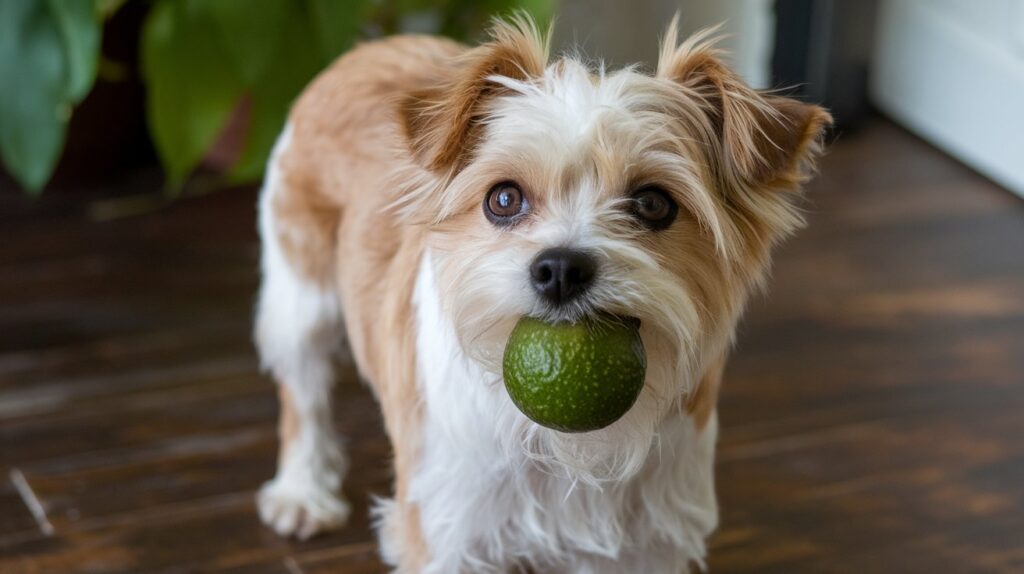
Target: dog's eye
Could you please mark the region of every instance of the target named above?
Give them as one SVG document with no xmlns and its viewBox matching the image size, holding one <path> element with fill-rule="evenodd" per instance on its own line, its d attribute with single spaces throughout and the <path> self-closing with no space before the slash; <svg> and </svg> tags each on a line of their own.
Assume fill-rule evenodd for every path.
<svg viewBox="0 0 1024 574">
<path fill-rule="evenodd" d="M 661 230 L 667 228 L 674 220 L 678 211 L 678 206 L 666 191 L 656 187 L 645 187 L 634 193 L 632 197 L 633 205 L 632 209 L 634 214 L 642 224 L 653 230 Z"/>
<path fill-rule="evenodd" d="M 524 194 L 517 184 L 507 181 L 498 184 L 491 188 L 484 201 L 484 212 L 489 221 L 496 225 L 511 225 L 517 217 L 528 212 L 529 205 Z"/>
</svg>

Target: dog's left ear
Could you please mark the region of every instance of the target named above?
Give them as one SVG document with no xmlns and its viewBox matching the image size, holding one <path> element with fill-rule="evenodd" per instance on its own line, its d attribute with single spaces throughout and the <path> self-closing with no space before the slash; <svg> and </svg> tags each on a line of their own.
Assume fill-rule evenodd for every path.
<svg viewBox="0 0 1024 574">
<path fill-rule="evenodd" d="M 832 123 L 831 117 L 823 108 L 788 98 L 763 94 L 749 87 L 720 61 L 720 53 L 708 39 L 714 30 L 699 33 L 681 45 L 676 45 L 677 21 L 673 19 L 662 47 L 658 67 L 658 76 L 678 83 L 703 105 L 710 117 L 708 138 L 721 147 L 720 174 L 728 183 L 745 187 L 793 187 L 804 180 L 807 165 L 815 159 L 824 129 Z"/>
<path fill-rule="evenodd" d="M 534 22 L 526 16 L 517 16 L 505 21 L 497 21 L 490 31 L 490 41 L 465 52 L 453 60 L 446 72 L 433 83 L 410 94 L 400 104 L 400 113 L 408 142 L 418 162 L 431 171 L 450 173 L 466 162 L 478 140 L 480 125 L 485 116 L 488 102 L 508 89 L 492 80 L 495 75 L 525 81 L 542 75 L 548 58 L 548 46 Z"/>
</svg>

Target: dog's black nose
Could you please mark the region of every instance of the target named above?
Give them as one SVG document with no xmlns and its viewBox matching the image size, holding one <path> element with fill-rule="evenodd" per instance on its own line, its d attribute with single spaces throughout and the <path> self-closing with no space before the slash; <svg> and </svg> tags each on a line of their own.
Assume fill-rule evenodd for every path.
<svg viewBox="0 0 1024 574">
<path fill-rule="evenodd" d="M 591 283 L 595 275 L 597 266 L 595 259 L 585 252 L 567 248 L 550 248 L 541 252 L 532 263 L 530 268 L 532 283 L 537 292 L 545 299 L 554 304 L 564 303 L 583 293 Z"/>
</svg>

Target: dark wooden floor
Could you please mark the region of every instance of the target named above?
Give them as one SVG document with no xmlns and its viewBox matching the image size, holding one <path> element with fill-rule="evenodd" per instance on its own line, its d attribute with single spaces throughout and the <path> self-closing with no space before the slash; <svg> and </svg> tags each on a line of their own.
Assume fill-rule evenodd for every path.
<svg viewBox="0 0 1024 574">
<path fill-rule="evenodd" d="M 713 572 L 1024 572 L 1024 203 L 891 125 L 879 120 L 864 132 L 842 139 L 833 147 L 813 188 L 812 226 L 780 252 L 770 296 L 754 303 L 729 370 L 721 406 L 722 434 L 718 474 L 723 523 L 712 544 Z M 348 368 L 340 386 L 338 426 L 350 439 L 354 469 L 345 489 L 356 505 L 353 523 L 342 532 L 303 544 L 281 541 L 258 524 L 252 493 L 273 472 L 275 402 L 271 384 L 259 374 L 248 336 L 256 277 L 253 189 L 241 189 L 178 203 L 157 213 L 105 223 L 90 223 L 83 215 L 90 193 L 50 193 L 34 205 L 7 189 L 0 198 L 0 572 L 381 572 L 366 517 L 368 496 L 388 492 L 387 447 L 372 400 Z M 119 185 L 138 188 L 156 185 L 149 177 Z"/>
</svg>

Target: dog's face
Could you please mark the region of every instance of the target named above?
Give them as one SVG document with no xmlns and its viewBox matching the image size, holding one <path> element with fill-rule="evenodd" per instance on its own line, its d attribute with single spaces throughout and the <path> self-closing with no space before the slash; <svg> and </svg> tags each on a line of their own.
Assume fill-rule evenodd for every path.
<svg viewBox="0 0 1024 574">
<path fill-rule="evenodd" d="M 820 109 L 777 98 L 766 98 L 747 88 L 720 64 L 706 44 L 666 45 L 655 77 L 628 69 L 605 75 L 569 58 L 547 67 L 545 49 L 529 27 L 499 29 L 492 43 L 470 51 L 453 77 L 408 101 L 406 124 L 414 151 L 439 179 L 411 190 L 401 201 L 405 214 L 429 221 L 441 299 L 465 352 L 500 379 L 502 351 L 511 329 L 524 314 L 566 322 L 604 314 L 638 318 L 648 357 L 647 383 L 636 404 L 625 417 L 608 428 L 582 435 L 567 435 L 536 426 L 509 407 L 510 444 L 535 456 L 552 459 L 586 479 L 621 477 L 635 471 L 647 455 L 660 420 L 680 410 L 707 364 L 724 354 L 749 292 L 763 277 L 772 243 L 801 224 L 792 200 L 818 133 L 829 117 Z"/>
</svg>

